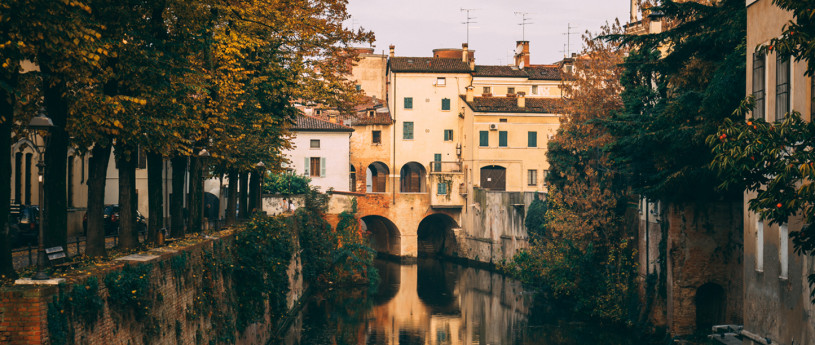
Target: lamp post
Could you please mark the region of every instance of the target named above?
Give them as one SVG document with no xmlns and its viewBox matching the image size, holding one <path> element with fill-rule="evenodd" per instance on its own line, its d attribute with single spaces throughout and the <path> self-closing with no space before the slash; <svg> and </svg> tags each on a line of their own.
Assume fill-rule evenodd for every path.
<svg viewBox="0 0 815 345">
<path fill-rule="evenodd" d="M 204 184 L 205 179 L 204 175 L 207 157 L 208 158 L 212 155 L 204 148 L 198 152 L 198 156 L 200 160 L 201 168 L 201 212 L 200 217 L 202 229 L 202 233 L 204 232 L 204 228 L 209 229 L 209 225 L 207 221 L 205 226 L 204 218 L 209 219 L 205 215 L 204 211 L 205 211 L 206 198 L 205 183 Z"/>
<path fill-rule="evenodd" d="M 256 198 L 255 202 L 256 208 L 256 212 L 263 212 L 263 200 L 262 193 L 265 174 L 265 164 L 260 160 L 256 165 L 257 169 L 258 179 L 258 189 L 256 192 Z"/>
<path fill-rule="evenodd" d="M 39 206 L 38 247 L 37 264 L 37 272 L 33 278 L 35 280 L 46 280 L 50 278 L 45 269 L 48 260 L 45 252 L 44 243 L 44 211 L 45 207 L 43 182 L 44 178 L 44 173 L 46 165 L 44 159 L 44 155 L 51 129 L 54 125 L 51 119 L 40 112 L 37 116 L 33 117 L 28 126 L 30 139 L 33 142 L 37 143 L 36 147 L 38 155 L 38 159 L 37 168 L 38 166 Z M 42 139 L 38 143 L 36 136 L 37 131 Z"/>
</svg>

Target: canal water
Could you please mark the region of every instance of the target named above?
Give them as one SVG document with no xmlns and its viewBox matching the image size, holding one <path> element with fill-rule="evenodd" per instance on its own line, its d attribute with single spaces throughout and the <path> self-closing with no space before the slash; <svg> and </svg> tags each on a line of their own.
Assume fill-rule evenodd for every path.
<svg viewBox="0 0 815 345">
<path fill-rule="evenodd" d="M 289 345 L 476 345 L 507 345 L 511 344 L 534 345 L 626 345 L 643 344 L 639 339 L 614 328 L 570 320 L 543 301 L 535 301 L 535 296 L 518 282 L 498 273 L 434 259 L 421 259 L 415 264 L 406 265 L 382 260 L 375 261 L 381 280 L 376 288 L 342 289 L 321 292 L 311 296 L 298 316 L 293 322 L 282 344 Z"/>
</svg>

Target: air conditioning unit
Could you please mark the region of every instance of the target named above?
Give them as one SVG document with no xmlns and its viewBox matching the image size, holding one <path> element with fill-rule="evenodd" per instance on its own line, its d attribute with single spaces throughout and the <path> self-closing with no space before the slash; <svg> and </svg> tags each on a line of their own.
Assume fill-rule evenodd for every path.
<svg viewBox="0 0 815 345">
<path fill-rule="evenodd" d="M 490 124 L 489 125 L 489 130 L 493 131 L 498 130 L 498 124 L 494 123 Z"/>
</svg>

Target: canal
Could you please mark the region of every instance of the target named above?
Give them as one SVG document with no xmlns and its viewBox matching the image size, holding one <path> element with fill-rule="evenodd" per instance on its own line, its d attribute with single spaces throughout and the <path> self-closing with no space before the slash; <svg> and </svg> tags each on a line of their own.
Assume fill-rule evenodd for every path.
<svg viewBox="0 0 815 345">
<path fill-rule="evenodd" d="M 317 293 L 309 297 L 300 313 L 293 322 L 282 343 L 288 345 L 354 345 L 359 344 L 382 345 L 505 345 L 512 344 L 535 345 L 587 345 L 591 344 L 620 345 L 643 344 L 640 339 L 613 327 L 605 327 L 570 319 L 543 300 L 536 301 L 533 293 L 524 289 L 519 282 L 498 273 L 434 259 L 419 259 L 418 263 L 405 265 L 383 260 L 375 261 L 381 280 L 376 288 L 339 289 Z"/>
</svg>

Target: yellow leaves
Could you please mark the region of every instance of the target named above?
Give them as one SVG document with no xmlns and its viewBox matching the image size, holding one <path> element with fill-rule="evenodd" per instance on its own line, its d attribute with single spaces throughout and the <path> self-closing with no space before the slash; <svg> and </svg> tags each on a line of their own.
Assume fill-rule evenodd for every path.
<svg viewBox="0 0 815 345">
<path fill-rule="evenodd" d="M 123 128 L 123 126 L 119 120 L 114 120 L 113 125 L 118 128 Z"/>
</svg>

